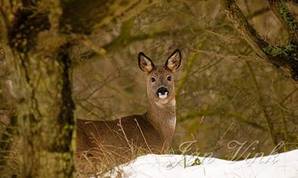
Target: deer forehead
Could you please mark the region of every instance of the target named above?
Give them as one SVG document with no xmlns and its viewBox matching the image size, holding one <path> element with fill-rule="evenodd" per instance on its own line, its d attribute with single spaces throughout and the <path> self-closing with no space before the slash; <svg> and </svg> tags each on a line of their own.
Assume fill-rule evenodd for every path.
<svg viewBox="0 0 298 178">
<path fill-rule="evenodd" d="M 172 74 L 172 72 L 168 70 L 163 66 L 156 66 L 155 70 L 154 68 L 153 70 L 150 74 L 152 75 L 150 76 L 157 76 L 155 77 L 162 76 L 167 76 Z"/>
</svg>

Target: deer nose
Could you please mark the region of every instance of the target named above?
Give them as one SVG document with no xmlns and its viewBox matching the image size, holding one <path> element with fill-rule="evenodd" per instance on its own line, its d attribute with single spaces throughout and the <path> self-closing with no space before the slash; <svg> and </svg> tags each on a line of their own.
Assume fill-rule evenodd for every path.
<svg viewBox="0 0 298 178">
<path fill-rule="evenodd" d="M 158 97 L 163 99 L 167 97 L 169 93 L 168 89 L 164 87 L 160 87 L 157 91 L 157 93 L 156 93 Z"/>
</svg>

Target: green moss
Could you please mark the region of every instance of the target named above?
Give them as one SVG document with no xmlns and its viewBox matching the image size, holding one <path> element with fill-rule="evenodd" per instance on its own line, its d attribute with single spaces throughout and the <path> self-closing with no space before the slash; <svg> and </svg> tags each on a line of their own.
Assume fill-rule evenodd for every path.
<svg viewBox="0 0 298 178">
<path fill-rule="evenodd" d="M 283 47 L 275 46 L 271 46 L 271 45 L 264 48 L 263 49 L 264 52 L 269 55 L 274 56 L 279 56 L 283 55 L 290 56 L 288 55 L 294 52 L 297 47 L 295 45 L 291 44 L 288 45 Z"/>
<path fill-rule="evenodd" d="M 279 12 L 281 15 L 283 19 L 288 25 L 291 30 L 293 30 L 297 29 L 297 23 L 296 23 L 294 18 L 289 11 L 285 3 L 281 3 L 279 7 Z"/>
<path fill-rule="evenodd" d="M 71 134 L 74 129 L 74 126 L 72 125 L 66 124 L 65 126 L 64 124 L 63 130 L 63 134 L 69 135 L 70 132 Z"/>
</svg>

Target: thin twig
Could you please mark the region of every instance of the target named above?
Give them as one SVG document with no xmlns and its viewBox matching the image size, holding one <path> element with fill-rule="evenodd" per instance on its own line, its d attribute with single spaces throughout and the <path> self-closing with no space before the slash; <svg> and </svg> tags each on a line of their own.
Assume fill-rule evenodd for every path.
<svg viewBox="0 0 298 178">
<path fill-rule="evenodd" d="M 151 153 L 152 153 L 151 149 L 148 144 L 146 139 L 140 126 L 137 120 L 135 118 L 134 120 L 136 123 L 138 127 L 139 131 L 140 131 L 146 145 L 146 146 L 150 152 Z"/>
<path fill-rule="evenodd" d="M 278 145 L 278 142 L 274 132 L 273 123 L 270 117 L 270 115 L 267 111 L 266 107 L 264 103 L 262 95 L 261 90 L 252 67 L 249 62 L 246 62 L 247 65 L 250 73 L 253 80 L 253 82 L 256 88 L 256 90 L 258 97 L 258 102 L 261 107 L 265 118 L 267 123 L 269 133 L 271 137 L 272 141 L 275 147 L 276 146 Z"/>
<path fill-rule="evenodd" d="M 248 15 L 247 18 L 248 19 L 250 20 L 256 17 L 257 16 L 262 15 L 270 11 L 270 8 L 266 7 L 264 8 L 260 8 L 262 9 L 257 10 L 254 12 Z"/>
</svg>

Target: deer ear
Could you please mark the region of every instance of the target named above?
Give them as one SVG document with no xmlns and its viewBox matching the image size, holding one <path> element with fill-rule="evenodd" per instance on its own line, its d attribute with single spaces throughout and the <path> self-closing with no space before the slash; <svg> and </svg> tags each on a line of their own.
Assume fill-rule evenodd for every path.
<svg viewBox="0 0 298 178">
<path fill-rule="evenodd" d="M 145 72 L 149 73 L 153 70 L 154 66 L 154 65 L 151 59 L 148 57 L 142 52 L 140 52 L 138 56 L 138 64 L 140 69 Z"/>
<path fill-rule="evenodd" d="M 176 49 L 168 58 L 165 64 L 165 67 L 172 71 L 173 72 L 177 71 L 181 65 L 182 56 L 180 50 L 178 49 Z"/>
</svg>

